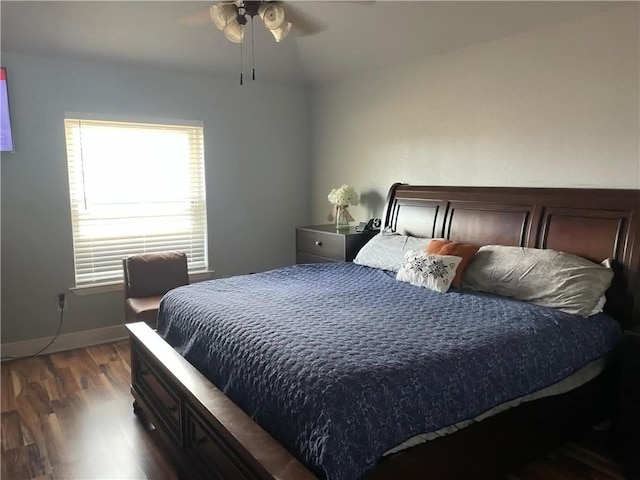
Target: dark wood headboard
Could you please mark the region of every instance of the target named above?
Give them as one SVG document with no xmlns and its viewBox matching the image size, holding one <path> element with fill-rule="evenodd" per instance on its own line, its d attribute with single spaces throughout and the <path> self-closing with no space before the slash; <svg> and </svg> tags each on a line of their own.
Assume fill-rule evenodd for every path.
<svg viewBox="0 0 640 480">
<path fill-rule="evenodd" d="M 390 188 L 385 208 L 383 224 L 400 233 L 420 237 L 445 238 L 478 245 L 493 244 L 557 250 L 575 254 L 599 263 L 606 258 L 614 259 L 614 280 L 607 293 L 606 311 L 628 329 L 640 329 L 640 190 L 592 189 L 572 189 L 414 186 L 396 183 Z"/>
</svg>

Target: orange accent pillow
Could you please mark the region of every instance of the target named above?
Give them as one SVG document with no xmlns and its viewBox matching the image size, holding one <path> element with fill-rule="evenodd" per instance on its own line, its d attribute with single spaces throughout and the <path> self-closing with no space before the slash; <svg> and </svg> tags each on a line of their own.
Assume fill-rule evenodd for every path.
<svg viewBox="0 0 640 480">
<path fill-rule="evenodd" d="M 480 247 L 478 246 L 447 240 L 432 240 L 424 248 L 425 252 L 429 254 L 448 255 L 457 256 L 463 258 L 457 268 L 455 276 L 452 281 L 452 285 L 457 288 L 460 288 L 463 273 L 469 263 Z"/>
</svg>

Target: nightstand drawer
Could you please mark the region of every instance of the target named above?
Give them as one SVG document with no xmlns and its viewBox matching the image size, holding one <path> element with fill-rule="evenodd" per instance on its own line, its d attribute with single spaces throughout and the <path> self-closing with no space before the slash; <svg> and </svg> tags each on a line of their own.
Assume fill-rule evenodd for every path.
<svg viewBox="0 0 640 480">
<path fill-rule="evenodd" d="M 345 251 L 344 236 L 330 233 L 313 230 L 296 229 L 296 247 L 297 251 L 342 262 L 345 258 Z"/>
<path fill-rule="evenodd" d="M 316 225 L 296 228 L 296 263 L 318 263 L 352 261 L 366 242 L 379 232 L 371 231 L 357 232 L 354 227 L 337 230 L 335 225 Z"/>
</svg>

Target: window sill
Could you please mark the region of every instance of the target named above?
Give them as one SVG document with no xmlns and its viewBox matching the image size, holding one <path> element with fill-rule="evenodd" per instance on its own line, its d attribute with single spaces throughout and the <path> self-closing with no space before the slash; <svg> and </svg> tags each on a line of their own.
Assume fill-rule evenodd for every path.
<svg viewBox="0 0 640 480">
<path fill-rule="evenodd" d="M 123 281 L 119 281 L 117 282 L 112 282 L 100 284 L 76 287 L 72 287 L 69 289 L 75 296 L 82 296 L 100 294 L 124 290 Z M 189 279 L 190 283 L 196 283 L 201 281 L 213 279 L 214 275 L 214 270 L 208 270 L 210 271 L 196 272 L 189 274 Z"/>
</svg>

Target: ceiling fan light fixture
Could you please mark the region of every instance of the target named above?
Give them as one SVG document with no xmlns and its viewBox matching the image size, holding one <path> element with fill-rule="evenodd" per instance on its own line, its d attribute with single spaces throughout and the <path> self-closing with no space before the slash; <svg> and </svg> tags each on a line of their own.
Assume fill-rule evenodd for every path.
<svg viewBox="0 0 640 480">
<path fill-rule="evenodd" d="M 243 26 L 239 24 L 235 18 L 229 22 L 223 31 L 226 38 L 230 41 L 234 43 L 242 43 L 244 35 L 244 31 Z"/>
<path fill-rule="evenodd" d="M 271 29 L 269 30 L 272 34 L 274 37 L 276 42 L 281 42 L 290 32 L 292 27 L 292 23 L 291 22 L 287 22 L 275 29 Z"/>
<path fill-rule="evenodd" d="M 210 7 L 210 16 L 213 23 L 219 30 L 223 31 L 228 24 L 235 18 L 237 14 L 236 7 L 232 4 L 216 4 Z"/>
<path fill-rule="evenodd" d="M 269 9 L 269 4 L 267 3 L 262 3 L 258 8 L 258 15 L 260 19 L 264 21 L 265 10 L 266 11 L 268 7 Z"/>
<path fill-rule="evenodd" d="M 259 10 L 259 14 L 266 28 L 270 30 L 274 30 L 280 28 L 283 24 L 285 20 L 285 13 L 284 9 L 281 5 L 272 3 L 266 3 L 268 4 L 263 4 Z"/>
</svg>

